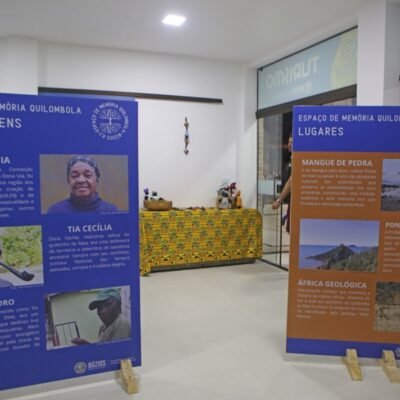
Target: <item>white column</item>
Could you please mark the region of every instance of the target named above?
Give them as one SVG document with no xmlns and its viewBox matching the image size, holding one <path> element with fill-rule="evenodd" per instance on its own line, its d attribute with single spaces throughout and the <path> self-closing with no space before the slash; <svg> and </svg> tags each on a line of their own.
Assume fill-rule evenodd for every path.
<svg viewBox="0 0 400 400">
<path fill-rule="evenodd" d="M 358 43 L 357 76 L 357 105 L 383 105 L 385 62 L 386 0 L 370 0 L 369 1 L 361 3 L 358 16 Z"/>
<path fill-rule="evenodd" d="M 242 102 L 241 119 L 241 129 L 237 139 L 237 176 L 238 188 L 241 192 L 243 202 L 245 207 L 255 208 L 257 200 L 257 121 L 255 115 L 256 108 L 257 78 L 257 72 L 255 68 L 248 67 L 243 70 Z"/>
<path fill-rule="evenodd" d="M 385 60 L 384 94 L 384 100 L 383 104 L 388 105 L 400 105 L 400 79 L 399 81 L 400 73 L 400 4 L 391 2 L 387 2 L 386 25 Z"/>
</svg>

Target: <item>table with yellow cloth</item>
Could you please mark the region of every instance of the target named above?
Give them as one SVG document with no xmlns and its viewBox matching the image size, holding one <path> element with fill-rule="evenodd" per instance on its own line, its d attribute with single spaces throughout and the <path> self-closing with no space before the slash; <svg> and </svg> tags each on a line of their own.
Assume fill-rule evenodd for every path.
<svg viewBox="0 0 400 400">
<path fill-rule="evenodd" d="M 262 256 L 262 216 L 256 209 L 233 209 L 221 210 L 217 209 L 193 210 L 153 211 L 140 211 L 140 266 L 141 274 L 145 275 L 155 269 L 208 265 L 223 264 L 240 261 L 245 262 L 253 261 Z"/>
</svg>

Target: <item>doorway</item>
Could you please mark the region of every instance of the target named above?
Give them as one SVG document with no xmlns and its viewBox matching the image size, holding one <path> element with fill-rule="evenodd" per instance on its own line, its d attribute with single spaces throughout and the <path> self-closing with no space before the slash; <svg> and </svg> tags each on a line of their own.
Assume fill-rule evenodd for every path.
<svg viewBox="0 0 400 400">
<path fill-rule="evenodd" d="M 263 218 L 263 253 L 262 260 L 276 267 L 287 270 L 289 266 L 290 235 L 287 230 L 288 210 L 290 195 L 286 198 L 279 210 L 272 210 L 272 204 L 278 196 L 291 172 L 291 154 L 288 148 L 288 139 L 292 132 L 292 104 L 280 109 L 263 113 L 258 119 L 258 131 L 257 202 L 257 208 Z M 330 95 L 314 103 L 307 102 L 308 105 L 356 105 L 355 92 L 353 96 L 334 100 Z"/>
</svg>

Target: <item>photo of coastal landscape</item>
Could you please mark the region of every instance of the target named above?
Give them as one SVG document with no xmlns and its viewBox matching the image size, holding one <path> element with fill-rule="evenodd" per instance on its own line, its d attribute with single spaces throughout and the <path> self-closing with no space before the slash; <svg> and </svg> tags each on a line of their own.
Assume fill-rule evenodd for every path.
<svg viewBox="0 0 400 400">
<path fill-rule="evenodd" d="M 381 211 L 400 211 L 400 159 L 384 159 L 383 162 L 382 172 L 381 195 Z"/>
<path fill-rule="evenodd" d="M 300 226 L 299 268 L 313 270 L 325 270 L 363 272 L 375 272 L 377 268 L 379 233 L 379 221 L 350 220 L 301 219 Z"/>
<path fill-rule="evenodd" d="M 400 282 L 377 282 L 376 288 L 375 305 L 375 318 L 374 329 L 378 331 L 391 332 L 400 332 Z"/>
</svg>

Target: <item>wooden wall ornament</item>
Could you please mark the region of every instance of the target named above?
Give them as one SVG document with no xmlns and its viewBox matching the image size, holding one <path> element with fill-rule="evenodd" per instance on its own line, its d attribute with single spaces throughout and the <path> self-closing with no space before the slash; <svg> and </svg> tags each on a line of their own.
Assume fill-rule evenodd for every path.
<svg viewBox="0 0 400 400">
<path fill-rule="evenodd" d="M 184 154 L 187 155 L 189 154 L 189 150 L 188 147 L 190 142 L 189 139 L 189 130 L 188 132 L 189 124 L 187 118 L 186 116 L 184 124 L 185 128 L 184 140 L 185 146 L 184 150 Z"/>
</svg>

